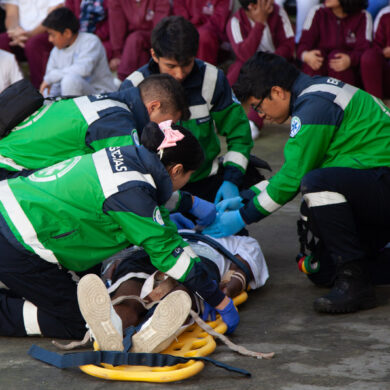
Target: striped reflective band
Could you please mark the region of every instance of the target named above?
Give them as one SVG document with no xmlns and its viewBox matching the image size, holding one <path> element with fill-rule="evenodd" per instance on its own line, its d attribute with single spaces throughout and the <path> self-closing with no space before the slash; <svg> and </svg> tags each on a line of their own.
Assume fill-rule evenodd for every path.
<svg viewBox="0 0 390 390">
<path fill-rule="evenodd" d="M 206 103 L 208 107 L 210 111 L 212 107 L 212 106 L 211 102 L 213 97 L 216 85 L 218 74 L 218 69 L 214 66 L 206 63 L 206 67 L 202 86 L 202 96 L 206 102 Z"/>
<path fill-rule="evenodd" d="M 264 190 L 268 186 L 269 182 L 268 180 L 264 180 L 260 182 L 255 185 L 255 187 L 259 189 L 260 191 L 260 192 Z"/>
<path fill-rule="evenodd" d="M 10 167 L 19 171 L 26 169 L 29 169 L 25 167 L 24 166 L 20 165 L 15 162 L 10 158 L 0 155 L 0 164 L 2 164 Z"/>
<path fill-rule="evenodd" d="M 83 96 L 74 99 L 74 101 L 77 106 L 88 124 L 89 125 L 95 121 L 100 118 L 99 111 L 112 107 L 120 107 L 128 111 L 130 110 L 127 105 L 123 103 L 109 99 L 100 100 L 94 101 L 90 101 L 87 96 Z"/>
<path fill-rule="evenodd" d="M 58 261 L 54 254 L 51 250 L 44 247 L 38 239 L 36 231 L 16 199 L 9 185 L 7 180 L 5 180 L 0 182 L 0 199 L 8 215 L 22 239 L 39 257 L 51 263 L 58 264 Z"/>
<path fill-rule="evenodd" d="M 308 193 L 303 196 L 303 197 L 309 207 L 314 207 L 330 205 L 335 204 L 346 203 L 346 199 L 343 195 L 339 193 L 326 191 L 325 191 L 320 192 Z"/>
<path fill-rule="evenodd" d="M 183 251 L 177 260 L 174 266 L 165 273 L 177 280 L 181 280 L 180 279 L 187 271 L 191 263 L 191 258 L 196 258 L 197 256 L 191 248 L 190 246 L 183 247 Z"/>
<path fill-rule="evenodd" d="M 261 192 L 257 197 L 259 204 L 264 210 L 270 213 L 274 212 L 275 211 L 281 207 L 281 205 L 275 202 L 269 195 L 266 189 L 269 183 L 268 181 L 263 181 L 259 183 L 258 182 L 257 189 L 258 187 L 261 191 Z"/>
<path fill-rule="evenodd" d="M 165 207 L 170 211 L 172 211 L 176 209 L 181 196 L 180 195 L 179 191 L 175 191 L 170 198 L 165 204 Z"/>
<path fill-rule="evenodd" d="M 241 167 L 245 170 L 246 170 L 248 163 L 248 159 L 241 153 L 234 151 L 228 151 L 224 156 L 224 163 L 231 162 Z"/>
<path fill-rule="evenodd" d="M 342 88 L 335 85 L 325 84 L 316 84 L 312 85 L 301 92 L 299 96 L 301 96 L 307 93 L 318 92 L 326 92 L 335 95 L 334 103 L 336 104 L 344 110 L 354 95 L 359 89 L 346 83 Z"/>
<path fill-rule="evenodd" d="M 130 181 L 142 181 L 148 183 L 153 187 L 156 188 L 155 182 L 150 174 L 142 174 L 136 171 L 129 171 L 113 172 L 105 148 L 92 155 L 95 166 L 104 195 L 106 199 L 119 191 L 118 187 L 123 184 Z"/>
<path fill-rule="evenodd" d="M 28 301 L 25 301 L 23 305 L 23 318 L 25 330 L 27 334 L 27 335 L 31 336 L 36 335 L 42 335 L 38 321 L 38 309 L 35 305 Z"/>
<path fill-rule="evenodd" d="M 142 73 L 138 71 L 135 71 L 125 79 L 131 81 L 134 87 L 137 87 L 144 79 L 144 77 Z"/>
<path fill-rule="evenodd" d="M 210 115 L 209 109 L 207 104 L 203 104 L 203 105 L 190 106 L 189 109 L 190 109 L 191 115 L 190 119 L 197 119 L 204 118 Z"/>
</svg>

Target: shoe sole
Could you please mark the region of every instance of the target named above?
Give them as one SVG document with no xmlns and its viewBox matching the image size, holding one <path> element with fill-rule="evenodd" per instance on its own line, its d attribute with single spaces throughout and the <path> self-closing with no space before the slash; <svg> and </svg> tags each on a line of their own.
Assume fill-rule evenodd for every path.
<svg viewBox="0 0 390 390">
<path fill-rule="evenodd" d="M 321 302 L 314 301 L 313 306 L 315 311 L 322 313 L 339 314 L 352 313 L 361 310 L 366 310 L 374 308 L 377 306 L 376 299 L 375 297 L 371 297 L 362 300 L 362 301 L 356 304 L 347 306 L 343 305 L 338 306 L 330 302 L 326 302 L 320 301 Z"/>
<path fill-rule="evenodd" d="M 173 340 L 188 316 L 192 305 L 191 298 L 186 292 L 179 290 L 171 293 L 164 298 L 157 306 L 150 320 L 150 323 L 132 337 L 132 345 L 131 352 L 157 353 L 168 347 Z"/>
<path fill-rule="evenodd" d="M 109 295 L 105 286 L 101 279 L 95 274 L 89 274 L 80 279 L 77 289 L 77 294 L 80 311 L 91 330 L 100 350 L 111 351 L 123 351 L 123 338 L 116 329 L 111 320 L 111 301 Z"/>
</svg>

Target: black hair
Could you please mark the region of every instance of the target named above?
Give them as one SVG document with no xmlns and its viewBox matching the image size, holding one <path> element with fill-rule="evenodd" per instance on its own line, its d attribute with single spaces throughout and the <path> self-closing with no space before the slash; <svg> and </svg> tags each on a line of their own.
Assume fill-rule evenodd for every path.
<svg viewBox="0 0 390 390">
<path fill-rule="evenodd" d="M 157 100 L 160 101 L 162 113 L 172 113 L 181 112 L 181 120 L 189 120 L 190 114 L 186 95 L 183 85 L 168 74 L 154 74 L 145 78 L 138 86 L 142 100 L 145 102 L 153 100 Z"/>
<path fill-rule="evenodd" d="M 181 65 L 185 65 L 189 63 L 190 60 L 196 56 L 199 44 L 199 34 L 194 25 L 186 19 L 184 17 L 175 15 L 163 18 L 155 27 L 152 32 L 151 39 L 151 46 L 157 57 L 162 57 L 174 59 Z"/>
<path fill-rule="evenodd" d="M 239 2 L 242 8 L 246 10 L 248 10 L 249 3 L 250 4 L 257 4 L 257 0 L 239 0 Z"/>
<path fill-rule="evenodd" d="M 301 72 L 284 58 L 272 53 L 258 52 L 248 60 L 242 67 L 237 81 L 233 86 L 234 92 L 239 101 L 243 102 L 252 96 L 258 99 L 263 99 L 269 97 L 273 86 L 278 86 L 288 91 L 291 91 L 292 86 Z"/>
<path fill-rule="evenodd" d="M 74 35 L 75 34 L 78 33 L 80 26 L 79 20 L 72 11 L 68 8 L 64 7 L 60 7 L 55 9 L 47 15 L 47 17 L 43 20 L 42 25 L 47 28 L 63 33 L 66 29 L 70 29 Z"/>
<path fill-rule="evenodd" d="M 368 1 L 366 0 L 339 0 L 341 6 L 343 10 L 346 14 L 353 14 L 359 12 L 364 9 L 366 9 L 368 5 Z"/>
<path fill-rule="evenodd" d="M 179 125 L 172 124 L 171 126 L 173 130 L 179 130 L 184 136 L 183 140 L 178 141 L 176 146 L 165 148 L 162 153 L 161 162 L 166 168 L 176 164 L 182 164 L 185 172 L 192 170 L 197 170 L 204 161 L 204 155 L 203 150 L 199 142 L 193 134 L 187 129 Z M 157 153 L 157 149 L 164 139 L 164 134 L 156 122 L 149 122 L 143 129 L 141 137 L 141 144 L 146 148 L 152 152 Z"/>
</svg>

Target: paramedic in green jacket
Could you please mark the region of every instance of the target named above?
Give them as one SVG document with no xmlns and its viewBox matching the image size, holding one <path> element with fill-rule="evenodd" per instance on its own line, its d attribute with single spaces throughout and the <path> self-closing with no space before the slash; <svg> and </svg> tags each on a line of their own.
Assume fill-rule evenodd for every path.
<svg viewBox="0 0 390 390">
<path fill-rule="evenodd" d="M 50 167 L 36 171 L 27 176 L 0 181 L 0 280 L 9 290 L 0 289 L 0 335 L 7 336 L 43 335 L 47 337 L 72 338 L 82 338 L 86 330 L 84 321 L 79 310 L 76 295 L 77 282 L 83 273 L 90 273 L 104 260 L 132 244 L 143 247 L 150 257 L 153 265 L 201 296 L 221 313 L 231 332 L 238 325 L 239 316 L 231 300 L 224 295 L 209 277 L 199 258 L 177 232 L 176 225 L 170 221 L 168 208 L 173 211 L 188 211 L 196 217 L 199 225 L 208 225 L 215 217 L 215 208 L 213 204 L 185 193 L 174 192 L 187 182 L 191 174 L 203 160 L 203 151 L 193 135 L 181 126 L 171 126 L 170 120 L 159 125 L 152 122 L 145 127 L 141 142 L 144 146 L 118 146 L 102 149 L 96 153 L 76 156 Z"/>
<path fill-rule="evenodd" d="M 169 16 L 161 20 L 152 31 L 151 44 L 151 61 L 128 76 L 121 85 L 120 90 L 124 90 L 130 87 L 137 86 L 142 80 L 155 74 L 170 74 L 184 87 L 191 114 L 189 120 L 182 122 L 183 126 L 191 130 L 200 143 L 205 153 L 205 160 L 199 169 L 191 176 L 190 181 L 184 189 L 207 200 L 217 201 L 239 195 L 239 188 L 243 187 L 247 188 L 262 178 L 258 177 L 248 183 L 249 175 L 256 174 L 253 169 L 247 171 L 250 154 L 253 143 L 248 119 L 242 107 L 233 94 L 230 86 L 222 70 L 195 57 L 198 50 L 199 34 L 195 27 L 187 20 L 181 16 Z M 226 140 L 227 151 L 223 157 L 223 167 L 219 167 L 219 158 L 221 151 L 220 136 Z"/>
<path fill-rule="evenodd" d="M 180 84 L 169 75 L 158 75 L 140 84 L 137 88 L 133 88 L 126 91 L 95 95 L 85 96 L 57 101 L 43 106 L 13 129 L 10 134 L 0 140 L 0 179 L 29 174 L 25 170 L 39 169 L 47 167 L 72 157 L 92 153 L 106 147 L 139 144 L 138 139 L 143 128 L 149 121 L 160 122 L 169 119 L 176 121 L 181 118 L 185 119 L 189 114 L 184 91 Z"/>
<path fill-rule="evenodd" d="M 283 123 L 291 116 L 290 137 L 284 148 L 285 161 L 281 169 L 268 181 L 262 181 L 250 189 L 251 199 L 243 206 L 238 201 L 219 206 L 221 211 L 226 207 L 232 210 L 219 214 L 215 222 L 204 232 L 217 236 L 232 234 L 248 224 L 261 220 L 295 197 L 300 190 L 302 193 L 310 230 L 322 244 L 335 268 L 334 281 L 331 291 L 326 295 L 314 301 L 315 311 L 330 313 L 351 312 L 376 306 L 375 293 L 368 270 L 375 256 L 390 240 L 390 111 L 382 101 L 360 89 L 329 77 L 310 77 L 302 73 L 282 58 L 272 54 L 257 53 L 243 67 L 234 89 L 239 99 L 255 109 L 260 116 L 278 123 Z"/>
</svg>

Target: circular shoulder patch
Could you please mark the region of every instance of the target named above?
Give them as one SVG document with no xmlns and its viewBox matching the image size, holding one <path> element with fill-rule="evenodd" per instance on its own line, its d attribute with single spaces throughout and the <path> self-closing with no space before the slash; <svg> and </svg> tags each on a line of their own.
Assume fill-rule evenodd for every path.
<svg viewBox="0 0 390 390">
<path fill-rule="evenodd" d="M 299 117 L 295 116 L 294 116 L 291 121 L 290 137 L 295 137 L 295 136 L 299 131 L 301 128 L 301 121 Z"/>
<path fill-rule="evenodd" d="M 35 182 L 44 182 L 53 181 L 58 179 L 63 176 L 67 173 L 79 162 L 82 157 L 81 156 L 77 156 L 56 164 L 50 167 L 39 170 L 32 174 L 28 176 L 28 179 Z"/>
<path fill-rule="evenodd" d="M 153 215 L 153 220 L 159 224 L 163 226 L 164 226 L 164 222 L 160 211 L 158 207 L 157 206 L 154 210 Z"/>
</svg>

